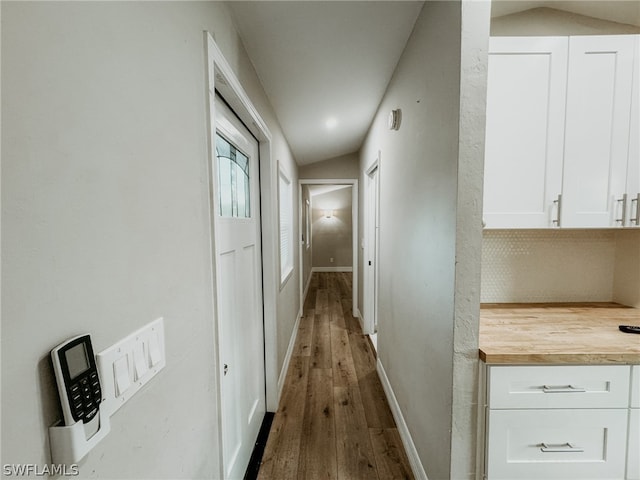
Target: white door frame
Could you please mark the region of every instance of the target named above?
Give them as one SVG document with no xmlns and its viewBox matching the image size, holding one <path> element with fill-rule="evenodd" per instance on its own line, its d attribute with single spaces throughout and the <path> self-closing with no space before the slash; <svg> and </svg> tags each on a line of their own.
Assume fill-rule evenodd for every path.
<svg viewBox="0 0 640 480">
<path fill-rule="evenodd" d="M 298 182 L 298 196 L 299 200 L 298 211 L 299 227 L 298 240 L 300 241 L 303 237 L 302 213 L 304 206 L 302 198 L 302 185 L 348 185 L 352 186 L 352 247 L 353 252 L 352 259 L 352 273 L 353 277 L 352 294 L 352 316 L 359 317 L 358 308 L 358 232 L 358 179 L 300 179 Z M 304 283 L 303 260 L 304 248 L 299 248 L 299 272 L 300 316 L 302 316 L 306 290 Z"/>
<path fill-rule="evenodd" d="M 380 161 L 379 157 L 369 166 L 365 172 L 364 181 L 363 209 L 364 215 L 364 227 L 363 280 L 363 299 L 362 326 L 364 334 L 372 334 L 376 333 L 376 322 L 378 307 L 377 303 L 378 299 L 377 296 L 379 281 L 379 228 L 375 231 L 375 224 L 379 227 L 380 171 Z M 371 245 L 372 240 L 375 247 L 373 260 L 375 268 L 371 286 L 367 283 L 366 264 L 367 258 Z M 376 190 L 375 207 L 372 212 L 370 202 L 371 176 L 376 171 Z M 374 239 L 370 238 L 370 222 L 373 222 L 374 228 Z M 374 312 L 369 312 L 370 305 Z M 373 295 L 373 299 L 369 298 L 369 295 Z"/>
<path fill-rule="evenodd" d="M 260 184 L 262 247 L 262 255 L 265 359 L 266 403 L 267 411 L 276 412 L 278 403 L 277 343 L 276 305 L 277 291 L 279 284 L 277 260 L 278 258 L 277 227 L 277 169 L 271 153 L 272 136 L 266 124 L 261 117 L 243 88 L 238 79 L 209 32 L 204 32 L 204 37 L 207 66 L 207 89 L 208 115 L 207 124 L 208 156 L 207 169 L 209 176 L 209 203 L 212 275 L 213 319 L 214 346 L 216 350 L 213 373 L 217 387 L 218 418 L 221 414 L 220 405 L 221 367 L 217 354 L 219 345 L 217 316 L 217 284 L 216 245 L 215 212 L 212 207 L 214 187 L 212 171 L 215 148 L 213 141 L 215 134 L 215 91 L 217 90 L 259 142 L 260 168 Z M 224 478 L 222 448 L 219 450 L 220 462 L 220 478 Z M 222 446 L 222 429 L 219 427 L 219 441 Z"/>
</svg>

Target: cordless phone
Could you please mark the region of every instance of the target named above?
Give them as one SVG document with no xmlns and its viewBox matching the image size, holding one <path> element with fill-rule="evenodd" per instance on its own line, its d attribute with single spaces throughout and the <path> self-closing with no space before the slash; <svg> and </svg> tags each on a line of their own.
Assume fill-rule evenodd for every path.
<svg viewBox="0 0 640 480">
<path fill-rule="evenodd" d="M 102 398 L 102 392 L 90 337 L 89 333 L 71 338 L 56 347 L 51 351 L 51 355 L 64 417 L 64 423 L 68 426 L 83 421 L 86 439 L 88 439 L 96 433 L 100 426 L 100 420 L 99 409 Z"/>
</svg>

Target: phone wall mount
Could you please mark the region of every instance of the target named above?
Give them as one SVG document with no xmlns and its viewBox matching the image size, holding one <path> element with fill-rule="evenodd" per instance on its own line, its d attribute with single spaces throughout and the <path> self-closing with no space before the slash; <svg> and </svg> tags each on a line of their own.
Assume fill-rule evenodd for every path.
<svg viewBox="0 0 640 480">
<path fill-rule="evenodd" d="M 68 465 L 77 463 L 105 437 L 110 432 L 110 424 L 108 412 L 100 410 L 98 414 L 99 422 L 99 429 L 91 437 L 87 439 L 83 422 L 79 421 L 69 426 L 57 424 L 49 428 L 49 435 L 51 454 L 51 459 L 53 464 L 63 464 Z"/>
<path fill-rule="evenodd" d="M 71 338 L 52 349 L 51 357 L 63 413 L 63 420 L 49 429 L 52 463 L 65 464 L 75 463 L 84 457 L 110 430 L 109 414 L 99 407 L 104 399 L 90 337 L 86 334 Z"/>
</svg>

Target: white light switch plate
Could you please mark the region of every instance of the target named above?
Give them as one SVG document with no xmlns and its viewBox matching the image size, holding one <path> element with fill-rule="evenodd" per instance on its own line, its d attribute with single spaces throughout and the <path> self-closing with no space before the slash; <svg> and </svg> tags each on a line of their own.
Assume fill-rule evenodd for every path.
<svg viewBox="0 0 640 480">
<path fill-rule="evenodd" d="M 164 329 L 163 319 L 159 318 L 143 327 L 111 346 L 96 355 L 96 361 L 102 389 L 102 403 L 100 407 L 109 415 L 113 414 L 150 380 L 165 366 Z M 122 368 L 125 363 L 128 369 L 123 373 Z M 125 390 L 116 387 L 116 383 Z M 117 362 L 119 368 L 114 368 Z M 116 373 L 119 377 L 116 382 Z M 126 363 L 122 360 L 126 358 Z"/>
</svg>

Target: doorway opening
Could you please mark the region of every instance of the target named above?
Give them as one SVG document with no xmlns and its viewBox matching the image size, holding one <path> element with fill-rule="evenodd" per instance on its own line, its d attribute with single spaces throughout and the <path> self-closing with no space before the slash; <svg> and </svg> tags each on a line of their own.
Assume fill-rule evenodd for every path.
<svg viewBox="0 0 640 480">
<path fill-rule="evenodd" d="M 313 272 L 353 272 L 352 316 L 358 317 L 358 192 L 358 179 L 304 179 L 299 181 L 299 196 L 300 200 L 299 213 L 299 238 L 301 243 L 299 251 L 300 279 L 300 301 L 301 315 L 305 299 Z"/>
</svg>

